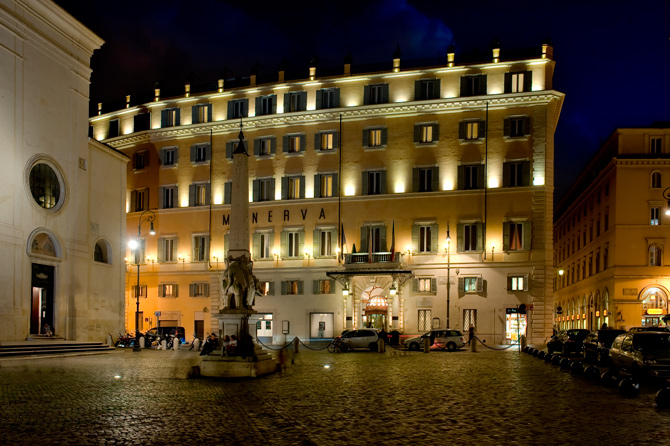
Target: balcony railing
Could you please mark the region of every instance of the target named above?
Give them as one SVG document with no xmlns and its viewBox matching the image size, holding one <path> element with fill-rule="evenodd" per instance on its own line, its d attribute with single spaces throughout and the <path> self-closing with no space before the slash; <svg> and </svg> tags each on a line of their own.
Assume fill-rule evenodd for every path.
<svg viewBox="0 0 670 446">
<path fill-rule="evenodd" d="M 345 265 L 351 265 L 376 264 L 382 263 L 391 264 L 400 264 L 402 253 L 398 252 L 395 253 L 395 257 L 392 261 L 392 252 L 376 252 L 374 253 L 359 253 L 345 254 L 344 261 L 345 259 Z"/>
</svg>

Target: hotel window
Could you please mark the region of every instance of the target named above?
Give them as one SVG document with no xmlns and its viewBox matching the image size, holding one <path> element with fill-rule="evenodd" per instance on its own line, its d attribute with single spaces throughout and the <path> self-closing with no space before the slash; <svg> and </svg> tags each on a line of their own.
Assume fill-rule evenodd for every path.
<svg viewBox="0 0 670 446">
<path fill-rule="evenodd" d="M 159 263 L 166 262 L 174 262 L 177 260 L 178 238 L 173 236 L 168 237 L 160 237 L 158 241 L 158 259 L 157 259 Z"/>
<path fill-rule="evenodd" d="M 503 166 L 503 187 L 521 187 L 530 185 L 530 161 L 515 161 L 513 162 L 505 162 Z"/>
<path fill-rule="evenodd" d="M 459 122 L 459 140 L 471 141 L 478 140 L 485 137 L 485 121 L 479 120 L 472 121 L 463 121 Z"/>
<path fill-rule="evenodd" d="M 253 257 L 257 259 L 270 259 L 273 257 L 274 237 L 274 232 L 270 231 L 259 231 L 254 233 L 252 241 L 253 245 Z"/>
<path fill-rule="evenodd" d="M 159 201 L 162 209 L 171 209 L 175 207 L 175 201 L 178 197 L 178 185 L 173 185 L 171 186 L 164 186 L 159 189 Z"/>
<path fill-rule="evenodd" d="M 255 101 L 256 111 L 256 116 L 265 115 L 275 114 L 277 106 L 277 97 L 273 94 L 274 95 L 261 96 L 257 97 Z"/>
<path fill-rule="evenodd" d="M 210 204 L 210 183 L 202 183 L 200 184 L 193 184 L 189 186 L 189 206 L 206 206 Z"/>
<path fill-rule="evenodd" d="M 660 207 L 656 206 L 652 206 L 650 209 L 650 224 L 653 225 L 659 225 L 660 223 Z"/>
<path fill-rule="evenodd" d="M 426 79 L 424 80 L 419 80 L 415 82 L 415 101 L 424 100 L 439 99 L 440 95 L 440 79 Z"/>
<path fill-rule="evenodd" d="M 468 276 L 464 277 L 459 277 L 459 292 L 464 293 L 479 293 L 483 292 L 483 281 L 482 277 L 474 276 Z"/>
<path fill-rule="evenodd" d="M 338 108 L 340 105 L 340 93 L 339 88 L 329 88 L 327 89 L 321 89 L 316 91 L 316 109 L 321 109 Z"/>
<path fill-rule="evenodd" d="M 389 84 L 377 84 L 375 85 L 364 86 L 364 105 L 370 105 L 387 103 L 389 98 Z"/>
<path fill-rule="evenodd" d="M 362 141 L 363 147 L 374 148 L 379 148 L 384 147 L 387 143 L 387 128 L 375 128 L 371 129 L 363 129 L 363 137 Z"/>
<path fill-rule="evenodd" d="M 158 297 L 163 297 L 174 298 L 178 297 L 178 284 L 159 284 L 158 289 Z"/>
<path fill-rule="evenodd" d="M 192 124 L 212 122 L 212 104 L 197 104 L 192 107 Z"/>
<path fill-rule="evenodd" d="M 332 151 L 338 147 L 339 140 L 337 132 L 333 131 L 329 131 L 325 132 L 320 132 L 315 134 L 315 151 Z"/>
<path fill-rule="evenodd" d="M 510 251 L 529 250 L 531 241 L 530 237 L 531 232 L 529 227 L 530 223 L 526 221 L 512 221 L 508 222 L 503 222 L 503 251 L 505 252 Z"/>
<path fill-rule="evenodd" d="M 386 171 L 368 171 L 362 173 L 363 194 L 367 195 L 371 195 L 386 194 Z"/>
<path fill-rule="evenodd" d="M 307 92 L 291 92 L 284 95 L 284 113 L 292 112 L 305 111 L 306 107 Z"/>
<path fill-rule="evenodd" d="M 425 124 L 416 124 L 414 128 L 414 142 L 418 144 L 428 144 L 433 143 L 438 141 L 439 137 L 439 128 L 438 124 L 432 123 Z"/>
<path fill-rule="evenodd" d="M 437 252 L 438 246 L 438 225 L 432 221 L 427 223 L 415 223 L 412 227 L 412 248 L 413 252 L 424 253 L 432 253 Z"/>
<path fill-rule="evenodd" d="M 264 281 L 260 281 L 259 284 L 259 289 L 262 295 L 265 296 L 269 296 L 274 295 L 274 282 Z"/>
<path fill-rule="evenodd" d="M 211 160 L 211 148 L 209 144 L 197 144 L 190 147 L 190 159 L 191 163 L 197 164 L 206 163 Z"/>
<path fill-rule="evenodd" d="M 151 126 L 151 113 L 148 112 L 144 113 L 140 113 L 136 114 L 133 118 L 134 132 L 138 132 L 143 131 L 150 130 Z"/>
<path fill-rule="evenodd" d="M 283 257 L 288 258 L 299 258 L 303 256 L 304 233 L 304 229 L 285 229 L 281 234 L 281 252 Z"/>
<path fill-rule="evenodd" d="M 265 157 L 273 155 L 276 153 L 276 137 L 264 137 L 262 138 L 258 138 L 254 140 L 254 155 L 258 157 Z"/>
<path fill-rule="evenodd" d="M 206 261 L 209 257 L 208 253 L 209 249 L 208 236 L 206 235 L 192 235 L 192 261 L 197 262 Z"/>
<path fill-rule="evenodd" d="M 144 150 L 138 152 L 133 155 L 133 170 L 141 170 L 149 166 L 149 160 L 150 156 L 148 151 Z"/>
<path fill-rule="evenodd" d="M 290 176 L 282 178 L 282 200 L 301 199 L 305 197 L 305 183 L 304 176 Z"/>
<path fill-rule="evenodd" d="M 532 87 L 532 71 L 525 71 L 519 72 L 505 73 L 504 84 L 504 92 L 509 93 L 530 92 Z"/>
<path fill-rule="evenodd" d="M 149 193 L 149 189 L 140 189 L 131 192 L 131 201 L 130 212 L 141 212 L 148 209 Z"/>
<path fill-rule="evenodd" d="M 519 117 L 510 117 L 504 119 L 504 136 L 510 138 L 514 138 L 523 137 L 530 134 L 530 117 L 524 116 Z"/>
<path fill-rule="evenodd" d="M 209 297 L 209 283 L 190 283 L 189 286 L 189 296 L 197 298 L 200 297 Z"/>
<path fill-rule="evenodd" d="M 662 252 L 660 247 L 657 245 L 651 245 L 649 248 L 649 266 L 662 266 L 661 256 Z"/>
<path fill-rule="evenodd" d="M 436 294 L 437 290 L 437 282 L 436 278 L 416 278 L 413 282 L 413 292 L 424 293 L 429 293 Z"/>
<path fill-rule="evenodd" d="M 313 280 L 313 294 L 317 295 L 318 294 L 335 294 L 335 280 L 329 279 L 324 280 Z"/>
<path fill-rule="evenodd" d="M 457 249 L 458 252 L 475 252 L 483 250 L 483 223 L 479 222 L 472 223 L 459 223 L 457 228 L 458 232 Z"/>
<path fill-rule="evenodd" d="M 282 295 L 303 295 L 303 281 L 299 280 L 289 280 L 287 281 L 281 281 L 281 291 Z"/>
<path fill-rule="evenodd" d="M 314 197 L 319 198 L 326 198 L 330 197 L 337 196 L 338 188 L 337 174 L 316 174 L 314 177 Z"/>
<path fill-rule="evenodd" d="M 230 180 L 225 183 L 224 184 L 224 191 L 223 204 L 231 204 L 232 186 L 232 180 Z"/>
<path fill-rule="evenodd" d="M 484 184 L 484 167 L 480 164 L 473 165 L 462 165 L 458 166 L 458 185 L 460 190 L 467 190 L 483 188 Z"/>
<path fill-rule="evenodd" d="M 236 99 L 228 102 L 227 119 L 238 119 L 244 117 L 248 117 L 248 99 Z"/>
<path fill-rule="evenodd" d="M 477 75 L 467 75 L 461 77 L 460 90 L 460 96 L 464 97 L 468 96 L 487 95 L 487 76 L 479 74 Z"/>
<path fill-rule="evenodd" d="M 177 159 L 178 149 L 175 147 L 169 147 L 165 148 L 162 148 L 159 154 L 160 162 L 163 167 L 172 167 L 177 165 Z"/>
<path fill-rule="evenodd" d="M 427 192 L 439 190 L 439 167 L 435 166 L 434 167 L 418 168 L 413 168 L 413 192 Z"/>
<path fill-rule="evenodd" d="M 275 186 L 275 182 L 274 178 L 265 178 L 263 179 L 259 179 L 253 180 L 253 201 L 257 202 L 260 201 L 270 201 L 274 200 Z"/>
<path fill-rule="evenodd" d="M 180 126 L 180 108 L 169 108 L 161 111 L 161 127 L 163 128 L 167 127 Z"/>
<path fill-rule="evenodd" d="M 657 171 L 651 173 L 651 188 L 662 188 L 661 173 Z"/>
<path fill-rule="evenodd" d="M 108 138 L 111 138 L 119 136 L 119 119 L 114 119 L 109 121 L 109 125 Z"/>
<path fill-rule="evenodd" d="M 360 252 L 376 253 L 379 252 L 387 252 L 386 247 L 386 229 L 385 225 L 364 225 L 361 229 L 361 245 Z"/>
<path fill-rule="evenodd" d="M 513 274 L 508 276 L 507 287 L 507 291 L 528 291 L 528 275 L 523 275 Z"/>
<path fill-rule="evenodd" d="M 662 138 L 660 137 L 651 137 L 650 140 L 650 154 L 655 155 L 660 155 L 662 150 Z"/>
<path fill-rule="evenodd" d="M 306 139 L 304 134 L 297 134 L 293 135 L 283 135 L 283 153 L 297 153 L 305 151 L 306 143 Z"/>
<path fill-rule="evenodd" d="M 314 254 L 315 257 L 330 257 L 335 255 L 335 243 L 337 236 L 336 228 L 317 228 L 314 232 L 313 244 Z"/>
</svg>

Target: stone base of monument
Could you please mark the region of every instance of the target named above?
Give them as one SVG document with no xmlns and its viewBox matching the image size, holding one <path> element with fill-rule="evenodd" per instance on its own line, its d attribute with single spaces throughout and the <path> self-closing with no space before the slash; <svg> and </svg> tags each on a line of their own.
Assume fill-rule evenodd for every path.
<svg viewBox="0 0 670 446">
<path fill-rule="evenodd" d="M 204 377 L 231 378 L 257 377 L 269 374 L 276 371 L 277 363 L 268 352 L 256 345 L 254 355 L 244 358 L 240 356 L 217 356 L 218 350 L 212 355 L 200 357 L 200 375 Z"/>
</svg>

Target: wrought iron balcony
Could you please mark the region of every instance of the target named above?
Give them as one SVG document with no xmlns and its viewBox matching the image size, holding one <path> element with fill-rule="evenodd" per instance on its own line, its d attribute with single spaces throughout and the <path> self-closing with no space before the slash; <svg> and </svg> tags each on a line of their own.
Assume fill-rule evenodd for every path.
<svg viewBox="0 0 670 446">
<path fill-rule="evenodd" d="M 397 252 L 392 260 L 392 252 L 386 252 L 362 253 L 358 253 L 344 254 L 344 264 L 345 268 L 377 267 L 381 267 L 386 268 L 399 266 L 402 260 L 403 253 Z"/>
</svg>

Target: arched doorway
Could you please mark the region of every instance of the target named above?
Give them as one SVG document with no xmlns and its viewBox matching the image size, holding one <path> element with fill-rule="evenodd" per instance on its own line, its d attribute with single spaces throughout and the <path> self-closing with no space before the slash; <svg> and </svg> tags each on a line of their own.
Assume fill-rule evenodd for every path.
<svg viewBox="0 0 670 446">
<path fill-rule="evenodd" d="M 388 301 L 384 294 L 384 289 L 377 286 L 370 286 L 363 291 L 362 302 L 364 310 L 363 321 L 363 326 L 370 328 L 385 329 L 383 330 L 388 331 L 388 323 L 387 319 L 388 311 Z"/>
<path fill-rule="evenodd" d="M 656 326 L 664 324 L 664 317 L 668 315 L 668 294 L 662 287 L 655 285 L 644 288 L 640 294 L 639 299 L 642 304 L 642 326 Z"/>
<path fill-rule="evenodd" d="M 28 240 L 28 254 L 31 258 L 31 302 L 30 325 L 30 334 L 52 335 L 56 332 L 55 321 L 55 275 L 56 269 L 53 262 L 60 259 L 60 247 L 55 237 L 44 230 L 38 230 L 33 231 Z"/>
</svg>

